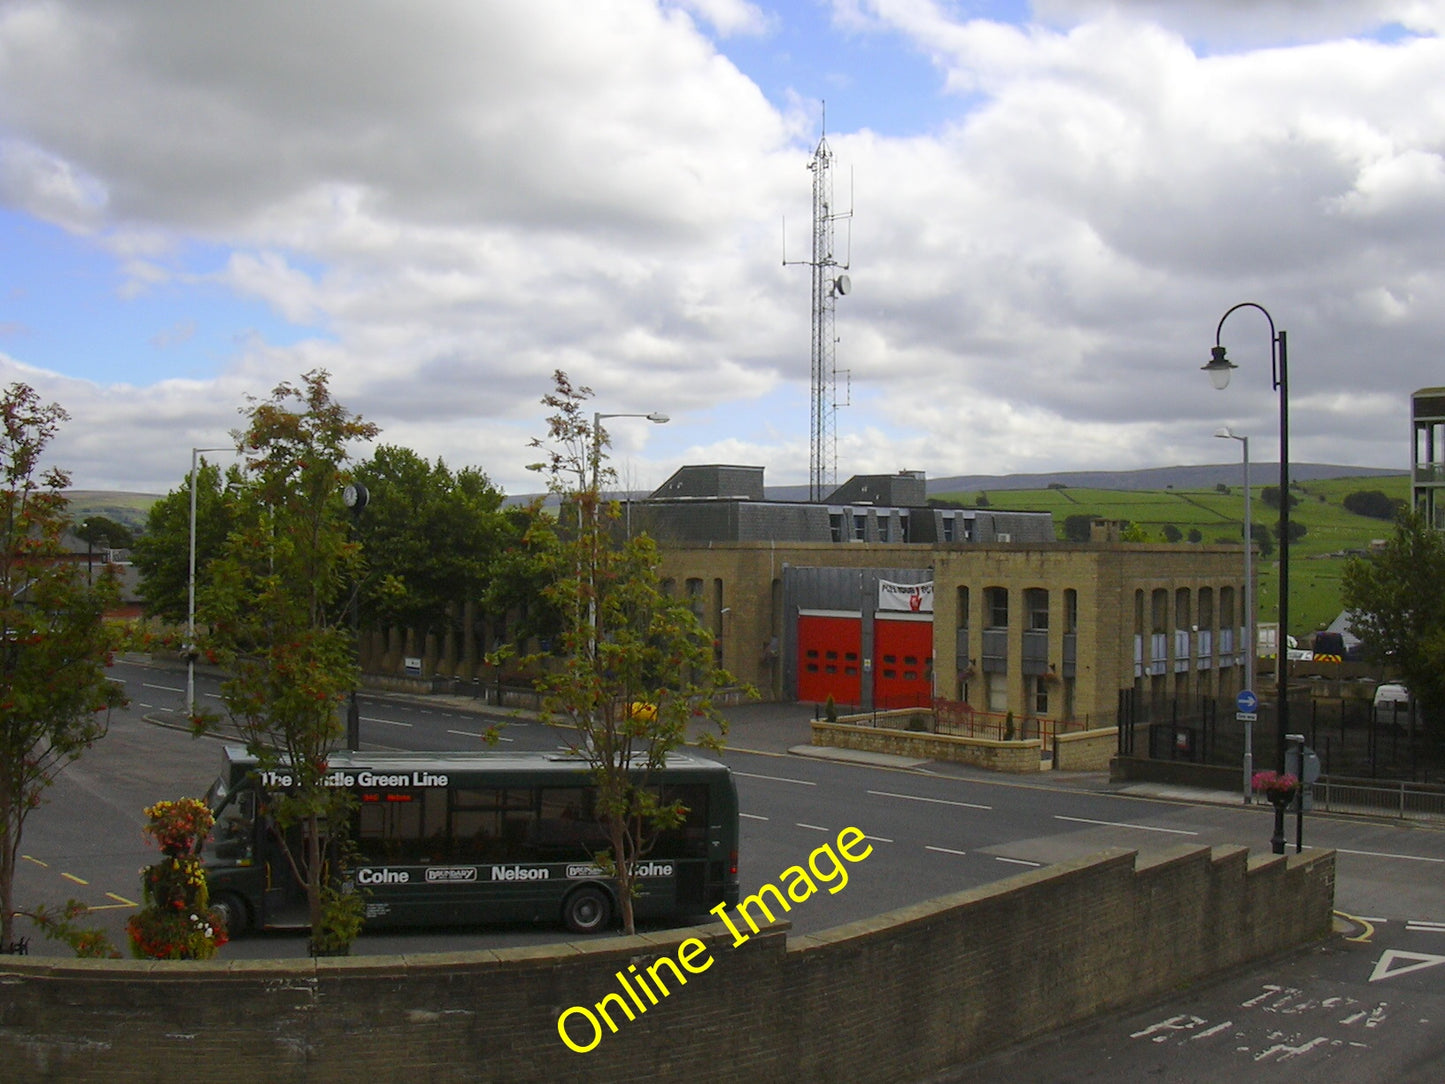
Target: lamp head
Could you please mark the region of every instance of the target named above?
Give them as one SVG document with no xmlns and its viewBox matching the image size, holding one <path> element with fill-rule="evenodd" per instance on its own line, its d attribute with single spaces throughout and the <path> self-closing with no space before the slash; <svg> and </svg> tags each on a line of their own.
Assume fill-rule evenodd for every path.
<svg viewBox="0 0 1445 1084">
<path fill-rule="evenodd" d="M 1222 390 L 1227 387 L 1230 379 L 1231 371 L 1237 367 L 1226 358 L 1226 348 L 1218 345 L 1211 349 L 1211 361 L 1201 369 L 1207 372 L 1215 389 Z"/>
<path fill-rule="evenodd" d="M 669 422 L 670 418 L 667 414 L 658 412 L 653 412 L 646 415 L 647 420 L 656 424 L 664 424 Z"/>
</svg>

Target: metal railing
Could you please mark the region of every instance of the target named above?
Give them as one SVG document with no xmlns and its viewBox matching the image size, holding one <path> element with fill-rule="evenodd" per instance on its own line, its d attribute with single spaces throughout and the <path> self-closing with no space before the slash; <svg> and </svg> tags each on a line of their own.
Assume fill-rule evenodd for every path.
<svg viewBox="0 0 1445 1084">
<path fill-rule="evenodd" d="M 1402 819 L 1445 820 L 1445 788 L 1400 781 L 1337 779 L 1322 777 L 1311 787 L 1316 811 L 1386 815 Z"/>
</svg>

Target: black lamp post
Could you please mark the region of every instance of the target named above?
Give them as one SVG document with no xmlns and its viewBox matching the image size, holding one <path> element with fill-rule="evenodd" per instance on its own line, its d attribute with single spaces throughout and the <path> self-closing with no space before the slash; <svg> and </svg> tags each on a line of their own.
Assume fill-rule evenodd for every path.
<svg viewBox="0 0 1445 1084">
<path fill-rule="evenodd" d="M 352 532 L 356 532 L 361 515 L 369 502 L 369 493 L 366 486 L 357 481 L 346 486 L 343 492 L 343 500 L 352 515 Z M 360 751 L 360 728 L 359 705 L 357 689 L 353 686 L 348 701 L 346 731 L 346 747 L 353 751 Z M 360 663 L 359 594 L 360 583 L 354 585 L 349 605 L 353 642 L 359 671 Z"/>
<path fill-rule="evenodd" d="M 1231 307 L 1220 320 L 1216 332 L 1216 345 L 1212 348 L 1210 361 L 1204 368 L 1216 389 L 1223 390 L 1228 384 L 1231 372 L 1236 366 L 1227 360 L 1225 347 L 1219 344 L 1224 321 L 1237 309 L 1249 307 L 1260 311 L 1268 322 L 1270 331 L 1273 387 L 1279 392 L 1279 425 L 1280 441 L 1279 464 L 1279 576 L 1278 629 L 1276 663 L 1276 771 L 1282 775 L 1285 771 L 1288 724 L 1287 664 L 1288 647 L 1289 547 L 1290 542 L 1289 489 L 1287 337 L 1284 330 L 1277 331 L 1269 312 L 1258 303 L 1244 302 Z M 1284 806 L 1277 803 L 1275 828 L 1272 844 L 1274 854 L 1284 854 Z"/>
</svg>

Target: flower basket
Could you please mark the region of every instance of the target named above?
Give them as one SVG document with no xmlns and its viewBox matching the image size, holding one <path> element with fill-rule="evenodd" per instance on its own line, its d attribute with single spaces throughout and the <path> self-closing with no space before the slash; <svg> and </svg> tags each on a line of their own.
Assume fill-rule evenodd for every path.
<svg viewBox="0 0 1445 1084">
<path fill-rule="evenodd" d="M 1291 773 L 1277 773 L 1271 770 L 1256 772 L 1251 781 L 1253 791 L 1263 796 L 1276 806 L 1287 806 L 1294 798 L 1299 788 L 1299 779 Z"/>
</svg>

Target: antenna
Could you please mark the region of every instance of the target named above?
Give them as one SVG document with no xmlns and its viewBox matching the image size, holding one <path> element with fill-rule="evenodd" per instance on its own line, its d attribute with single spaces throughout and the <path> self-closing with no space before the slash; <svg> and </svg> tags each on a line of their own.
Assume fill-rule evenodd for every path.
<svg viewBox="0 0 1445 1084">
<path fill-rule="evenodd" d="M 850 171 L 850 208 L 844 212 L 834 212 L 831 167 L 833 156 L 826 139 L 826 106 L 823 102 L 823 130 L 808 168 L 813 174 L 813 237 L 811 260 L 787 261 L 785 247 L 783 264 L 806 264 L 812 268 L 811 405 L 810 454 L 810 501 L 820 502 L 836 487 L 837 465 L 836 414 L 838 410 L 835 320 L 835 300 L 852 292 L 851 277 L 838 272 L 849 269 L 851 256 L 851 224 L 848 229 L 848 254 L 842 264 L 834 257 L 834 222 L 852 220 Z"/>
</svg>

